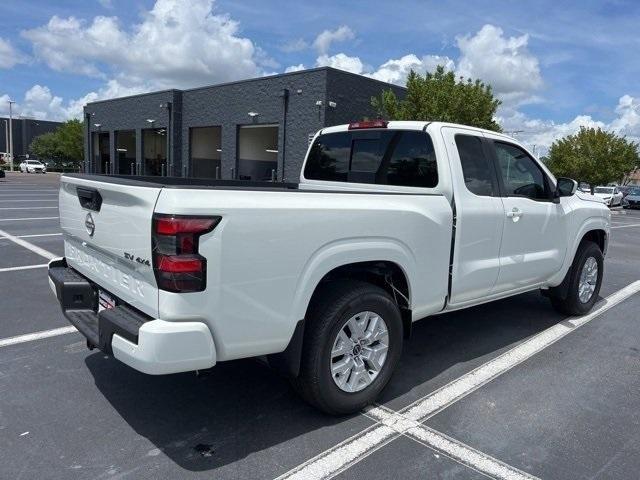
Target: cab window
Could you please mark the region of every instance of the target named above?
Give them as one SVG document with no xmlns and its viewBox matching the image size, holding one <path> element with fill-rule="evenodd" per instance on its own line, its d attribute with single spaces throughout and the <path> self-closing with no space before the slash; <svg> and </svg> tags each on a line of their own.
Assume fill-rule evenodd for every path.
<svg viewBox="0 0 640 480">
<path fill-rule="evenodd" d="M 476 195 L 483 196 L 492 196 L 495 189 L 491 164 L 484 152 L 481 138 L 476 136 L 459 134 L 455 136 L 455 140 L 462 168 L 465 185 L 468 190 Z"/>
<path fill-rule="evenodd" d="M 438 182 L 437 163 L 433 144 L 428 134 L 422 131 L 384 130 L 375 130 L 365 131 L 361 130 L 325 134 L 318 137 L 312 146 L 305 168 L 304 174 L 306 179 L 346 182 L 431 188 L 436 186 Z"/>
</svg>

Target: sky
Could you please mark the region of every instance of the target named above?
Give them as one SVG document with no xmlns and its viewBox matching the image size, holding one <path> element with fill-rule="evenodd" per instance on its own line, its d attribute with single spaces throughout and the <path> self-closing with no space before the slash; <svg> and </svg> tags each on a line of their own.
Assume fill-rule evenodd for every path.
<svg viewBox="0 0 640 480">
<path fill-rule="evenodd" d="M 79 118 L 86 102 L 169 88 L 187 88 L 327 65 L 402 85 L 411 69 L 424 73 L 442 65 L 463 77 L 478 78 L 491 85 L 502 103 L 496 115 L 503 128 L 543 155 L 554 140 L 578 130 L 581 125 L 608 129 L 637 141 L 640 135 L 640 1 L 518 1 L 396 1 L 170 0 L 3 0 L 0 4 L 0 115 L 6 115 L 10 98 L 18 115 L 55 120 Z"/>
</svg>

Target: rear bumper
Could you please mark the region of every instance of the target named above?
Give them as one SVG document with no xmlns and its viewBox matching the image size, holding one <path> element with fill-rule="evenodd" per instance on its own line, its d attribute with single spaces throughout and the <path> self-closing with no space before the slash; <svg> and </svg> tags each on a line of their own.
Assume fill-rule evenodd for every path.
<svg viewBox="0 0 640 480">
<path fill-rule="evenodd" d="M 49 283 L 60 304 L 65 317 L 87 338 L 88 343 L 137 370 L 152 375 L 175 373 L 210 368 L 216 364 L 216 350 L 210 331 L 203 322 L 169 322 L 149 317 L 124 304 L 120 304 L 115 308 L 97 313 L 97 286 L 74 270 L 68 267 L 64 258 L 52 260 L 49 264 Z"/>
</svg>

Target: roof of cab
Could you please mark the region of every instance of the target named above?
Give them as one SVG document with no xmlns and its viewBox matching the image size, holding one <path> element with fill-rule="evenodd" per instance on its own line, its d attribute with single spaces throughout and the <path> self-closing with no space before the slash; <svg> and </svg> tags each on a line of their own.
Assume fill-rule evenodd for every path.
<svg viewBox="0 0 640 480">
<path fill-rule="evenodd" d="M 450 127 L 462 128 L 475 131 L 479 133 L 489 133 L 493 135 L 498 135 L 507 139 L 516 140 L 502 133 L 476 127 L 460 124 L 445 122 L 412 121 L 411 121 L 388 121 L 386 129 L 422 130 L 428 126 L 432 128 L 445 127 L 449 126 Z M 319 133 L 322 134 L 339 132 L 349 130 L 349 124 L 342 124 L 321 129 Z"/>
</svg>

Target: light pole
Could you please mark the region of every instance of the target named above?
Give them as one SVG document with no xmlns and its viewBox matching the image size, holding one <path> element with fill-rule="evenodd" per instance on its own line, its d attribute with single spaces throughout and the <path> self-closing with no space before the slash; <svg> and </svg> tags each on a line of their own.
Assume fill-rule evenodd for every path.
<svg viewBox="0 0 640 480">
<path fill-rule="evenodd" d="M 14 101 L 8 100 L 9 106 L 9 149 L 10 167 L 10 171 L 13 171 L 13 164 L 14 156 L 13 147 L 12 124 L 12 104 L 17 103 Z"/>
<path fill-rule="evenodd" d="M 8 120 L 6 119 L 4 119 L 5 129 L 5 159 L 8 158 L 9 142 L 8 124 Z"/>
</svg>

